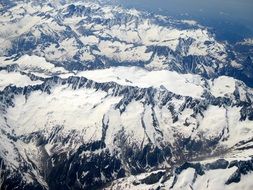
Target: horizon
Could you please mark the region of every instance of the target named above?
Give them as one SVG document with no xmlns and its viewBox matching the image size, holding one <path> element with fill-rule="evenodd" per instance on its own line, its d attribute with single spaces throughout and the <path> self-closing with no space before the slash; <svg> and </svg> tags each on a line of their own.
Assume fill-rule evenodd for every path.
<svg viewBox="0 0 253 190">
<path fill-rule="evenodd" d="M 211 1 L 205 0 L 192 0 L 188 1 L 182 0 L 159 0 L 155 1 L 143 0 L 127 0 L 129 1 L 121 0 L 117 0 L 111 3 L 128 8 L 134 8 L 163 15 L 170 16 L 180 19 L 192 19 L 197 21 L 201 24 L 212 28 L 218 31 L 217 35 L 220 40 L 227 40 L 233 42 L 239 41 L 245 38 L 253 38 L 253 1 L 249 0 L 238 1 L 234 0 L 225 0 L 221 1 L 215 0 Z"/>
</svg>

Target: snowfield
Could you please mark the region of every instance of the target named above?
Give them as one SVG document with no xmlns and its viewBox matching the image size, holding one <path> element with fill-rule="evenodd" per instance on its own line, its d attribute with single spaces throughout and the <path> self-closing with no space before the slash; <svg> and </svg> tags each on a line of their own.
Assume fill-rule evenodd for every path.
<svg viewBox="0 0 253 190">
<path fill-rule="evenodd" d="M 40 84 L 43 82 L 41 81 L 32 81 L 28 76 L 20 74 L 21 73 L 15 72 L 8 72 L 4 70 L 2 71 L 0 71 L 0 91 L 4 90 L 4 88 L 10 85 L 16 86 L 19 87 L 24 87 L 30 85 Z"/>
<path fill-rule="evenodd" d="M 46 190 L 77 189 L 145 190 L 149 189 L 196 190 L 210 189 L 220 190 L 253 189 L 252 175 L 253 169 L 253 89 L 249 87 L 252 82 L 250 59 L 242 60 L 229 44 L 217 41 L 213 33 L 193 20 L 176 20 L 172 18 L 117 6 L 109 5 L 103 1 L 57 1 L 41 1 L 27 0 L 5 6 L 8 1 L 0 3 L 0 183 L 0 188 L 9 190 L 16 189 Z M 252 40 L 248 39 L 238 45 L 250 45 Z"/>
</svg>

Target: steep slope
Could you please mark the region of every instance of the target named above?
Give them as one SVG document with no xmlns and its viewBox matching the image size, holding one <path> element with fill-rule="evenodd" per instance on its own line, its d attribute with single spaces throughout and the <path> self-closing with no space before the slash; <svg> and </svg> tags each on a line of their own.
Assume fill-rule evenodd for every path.
<svg viewBox="0 0 253 190">
<path fill-rule="evenodd" d="M 223 84 L 217 81 L 213 83 L 206 80 L 202 96 L 197 98 L 179 95 L 169 91 L 165 87 L 161 88 L 129 86 L 123 86 L 114 82 L 98 83 L 81 77 L 71 76 L 65 79 L 57 77 L 44 78 L 44 82 L 40 84 L 31 84 L 25 87 L 8 86 L 1 92 L 2 128 L 1 154 L 7 169 L 16 175 L 6 175 L 12 180 L 20 181 L 15 184 L 7 180 L 3 185 L 12 185 L 23 186 L 38 183 L 40 187 L 53 189 L 58 188 L 62 189 L 71 188 L 95 188 L 124 176 L 160 169 L 166 169 L 166 174 L 175 171 L 176 167 L 187 161 L 195 161 L 204 160 L 211 156 L 215 158 L 224 157 L 230 161 L 250 158 L 251 154 L 252 130 L 252 91 L 239 81 L 234 81 L 234 87 L 223 94 L 216 91 Z M 27 174 L 17 178 L 17 171 Z M 214 96 L 206 89 L 214 89 Z"/>
<path fill-rule="evenodd" d="M 215 40 L 215 36 L 202 26 L 194 22 L 176 20 L 135 10 L 127 10 L 98 2 L 82 1 L 19 1 L 18 3 L 5 1 L 0 8 L 0 40 L 2 44 L 0 50 L 0 188 L 13 189 L 170 189 L 251 189 L 253 185 L 250 179 L 253 171 L 253 128 L 253 89 L 247 86 L 253 81 L 249 72 L 253 65 L 244 63 L 241 56 L 237 57 L 233 49 L 226 44 Z"/>
</svg>

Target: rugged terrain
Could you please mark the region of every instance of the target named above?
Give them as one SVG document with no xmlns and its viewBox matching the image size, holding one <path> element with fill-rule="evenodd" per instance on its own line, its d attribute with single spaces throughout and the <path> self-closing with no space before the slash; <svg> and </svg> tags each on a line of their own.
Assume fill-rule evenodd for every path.
<svg viewBox="0 0 253 190">
<path fill-rule="evenodd" d="M 0 186 L 4 189 L 195 189 L 252 189 L 253 153 L 253 75 L 253 65 L 249 51 L 244 52 L 252 47 L 251 41 L 247 40 L 233 46 L 224 42 L 218 42 L 209 30 L 192 20 L 180 20 L 135 10 L 112 6 L 102 2 L 80 1 L 3 1 L 0 5 L 0 135 Z"/>
</svg>

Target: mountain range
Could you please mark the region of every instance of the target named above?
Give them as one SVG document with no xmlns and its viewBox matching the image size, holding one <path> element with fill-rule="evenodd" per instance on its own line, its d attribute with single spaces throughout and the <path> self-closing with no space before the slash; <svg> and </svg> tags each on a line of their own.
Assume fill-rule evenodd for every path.
<svg viewBox="0 0 253 190">
<path fill-rule="evenodd" d="M 0 3 L 0 158 L 0 189 L 65 189 L 176 189 L 252 189 L 253 153 L 253 73 L 252 52 L 253 44 L 251 38 L 233 45 L 216 40 L 215 34 L 207 28 L 192 20 L 179 20 L 169 17 L 132 9 L 127 9 L 100 1 L 39 1 L 27 0 L 15 1 L 5 0 Z"/>
</svg>

